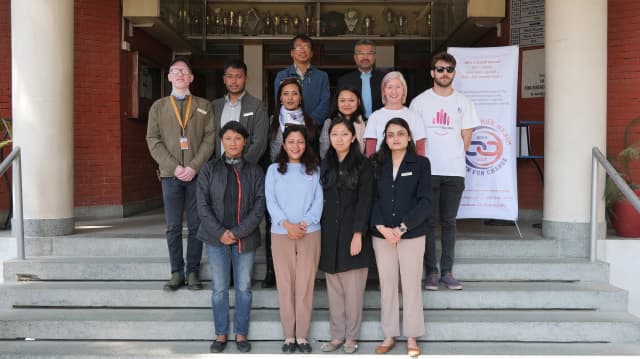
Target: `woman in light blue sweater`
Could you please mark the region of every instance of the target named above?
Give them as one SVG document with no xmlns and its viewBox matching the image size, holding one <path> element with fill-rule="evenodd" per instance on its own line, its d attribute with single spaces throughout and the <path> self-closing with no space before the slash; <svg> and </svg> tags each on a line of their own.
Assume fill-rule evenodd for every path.
<svg viewBox="0 0 640 359">
<path fill-rule="evenodd" d="M 312 309 L 314 283 L 320 255 L 320 222 L 323 205 L 323 194 L 319 179 L 319 162 L 309 144 L 306 129 L 301 125 L 288 125 L 284 131 L 282 148 L 277 157 L 276 162 L 270 165 L 267 171 L 265 183 L 265 194 L 269 213 L 272 219 L 271 231 L 272 237 L 271 244 L 280 309 L 280 316 L 285 340 L 281 350 L 285 353 L 293 353 L 297 348 L 303 353 L 311 353 L 311 347 L 308 341 Z"/>
</svg>

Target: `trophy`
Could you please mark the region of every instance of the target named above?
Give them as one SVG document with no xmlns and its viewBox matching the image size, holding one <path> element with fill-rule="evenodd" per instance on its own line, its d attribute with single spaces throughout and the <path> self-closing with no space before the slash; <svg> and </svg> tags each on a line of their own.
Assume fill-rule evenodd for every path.
<svg viewBox="0 0 640 359">
<path fill-rule="evenodd" d="M 230 12 L 229 10 L 229 20 L 227 33 L 231 34 L 235 32 L 236 24 L 235 13 L 232 9 Z"/>
<path fill-rule="evenodd" d="M 305 34 L 311 36 L 312 30 L 312 24 L 315 10 L 314 8 L 314 4 L 306 4 L 304 5 L 305 15 L 304 21 L 305 25 Z"/>
<path fill-rule="evenodd" d="M 289 17 L 285 15 L 286 16 L 283 16 L 281 20 L 282 22 L 282 33 L 285 34 L 289 34 Z"/>
<path fill-rule="evenodd" d="M 300 19 L 298 16 L 294 16 L 292 20 L 293 32 L 294 34 L 298 34 L 300 31 L 299 26 L 300 28 Z"/>
<path fill-rule="evenodd" d="M 345 12 L 344 16 L 344 20 L 348 30 L 349 34 L 353 34 L 357 24 L 359 20 L 358 17 L 358 12 L 356 9 L 350 8 Z"/>
<path fill-rule="evenodd" d="M 222 19 L 222 34 L 228 34 L 229 24 L 229 19 L 228 15 L 224 15 Z"/>
<path fill-rule="evenodd" d="M 408 19 L 406 16 L 402 15 L 398 16 L 398 23 L 399 29 L 398 33 L 401 34 L 406 34 L 406 29 L 408 21 Z"/>
<path fill-rule="evenodd" d="M 243 35 L 244 35 L 244 26 L 245 22 L 244 18 L 242 14 L 238 14 L 237 19 L 237 33 Z"/>
<path fill-rule="evenodd" d="M 394 19 L 394 15 L 391 9 L 387 8 L 384 13 L 385 15 L 385 21 L 387 24 L 387 33 L 384 35 L 389 37 L 394 35 L 394 31 L 395 24 Z"/>
<path fill-rule="evenodd" d="M 264 31 L 265 34 L 272 34 L 272 22 L 271 13 L 267 13 L 267 14 L 264 21 L 265 22 Z"/>
<path fill-rule="evenodd" d="M 279 15 L 274 15 L 273 20 L 273 33 L 274 35 L 278 35 L 280 30 L 280 27 L 281 19 Z"/>
<path fill-rule="evenodd" d="M 196 35 L 201 32 L 202 28 L 201 27 L 200 16 L 197 14 L 193 14 L 192 18 L 191 29 L 191 34 Z"/>
<path fill-rule="evenodd" d="M 261 19 L 260 15 L 255 8 L 250 8 L 248 11 L 245 19 L 247 34 L 252 36 L 256 36 L 258 33 L 258 27 L 261 21 Z"/>
<path fill-rule="evenodd" d="M 365 16 L 363 19 L 363 29 L 364 35 L 370 35 L 372 30 L 374 19 L 370 16 Z"/>
<path fill-rule="evenodd" d="M 214 8 L 214 29 L 213 33 L 216 34 L 220 34 L 223 32 L 221 10 L 221 8 Z"/>
</svg>

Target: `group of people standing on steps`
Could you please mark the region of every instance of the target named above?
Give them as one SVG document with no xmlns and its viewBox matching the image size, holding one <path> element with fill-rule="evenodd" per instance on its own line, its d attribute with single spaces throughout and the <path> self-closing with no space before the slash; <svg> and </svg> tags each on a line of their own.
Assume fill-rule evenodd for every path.
<svg viewBox="0 0 640 359">
<path fill-rule="evenodd" d="M 381 324 L 384 340 L 374 350 L 381 355 L 393 349 L 399 336 L 407 337 L 407 355 L 416 356 L 421 352 L 417 339 L 425 334 L 422 289 L 437 290 L 442 285 L 450 289 L 463 289 L 453 275 L 456 217 L 465 178 L 465 154 L 479 120 L 472 102 L 452 88 L 456 59 L 446 52 L 433 55 L 430 71 L 434 86 L 420 94 L 406 108 L 407 84 L 400 71 L 383 72 L 375 68 L 376 46 L 367 38 L 354 44 L 354 60 L 358 69 L 340 77 L 334 97 L 330 94 L 328 74 L 312 65 L 313 39 L 299 34 L 290 41 L 293 64 L 277 74 L 274 85 L 276 105 L 270 117 L 263 103 L 246 91 L 247 67 L 239 59 L 224 65 L 225 96 L 210 102 L 188 92 L 193 76 L 189 62 L 179 57 L 170 64 L 168 76 L 173 92 L 151 105 L 146 139 L 152 156 L 158 163 L 164 203 L 168 245 L 172 276 L 163 288 L 172 292 L 186 285 L 190 289 L 202 289 L 199 276 L 202 245 L 206 244 L 212 283 L 212 305 L 215 337 L 209 351 L 222 353 L 230 339 L 229 290 L 231 280 L 235 289 L 235 314 L 233 320 L 236 347 L 241 353 L 252 350 L 248 337 L 252 300 L 251 275 L 257 248 L 261 245 L 260 224 L 266 219 L 267 272 L 263 287 L 276 285 L 284 340 L 282 353 L 313 352 L 309 340 L 316 274 L 318 269 L 325 273 L 329 305 L 330 338 L 320 346 L 321 351 L 357 352 L 363 314 L 363 300 L 370 264 L 375 260 L 381 295 Z M 435 223 L 441 226 L 442 255 L 438 269 L 435 247 Z M 188 223 L 186 266 L 183 258 L 182 227 L 184 212 Z M 400 318 L 399 285 L 402 291 L 402 322 Z"/>
</svg>

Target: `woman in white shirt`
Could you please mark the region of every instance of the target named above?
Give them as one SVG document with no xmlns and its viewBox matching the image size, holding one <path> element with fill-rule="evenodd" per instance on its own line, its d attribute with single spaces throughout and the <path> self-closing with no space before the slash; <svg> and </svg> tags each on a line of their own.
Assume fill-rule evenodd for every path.
<svg viewBox="0 0 640 359">
<path fill-rule="evenodd" d="M 384 137 L 384 130 L 388 121 L 393 118 L 402 118 L 409 124 L 416 146 L 416 150 L 419 155 L 425 156 L 425 142 L 424 127 L 418 115 L 404 105 L 406 101 L 407 93 L 407 86 L 406 81 L 401 72 L 393 71 L 387 74 L 383 79 L 381 85 L 382 100 L 384 107 L 372 113 L 368 120 L 364 135 L 365 145 L 365 153 L 368 158 L 379 149 Z"/>
</svg>

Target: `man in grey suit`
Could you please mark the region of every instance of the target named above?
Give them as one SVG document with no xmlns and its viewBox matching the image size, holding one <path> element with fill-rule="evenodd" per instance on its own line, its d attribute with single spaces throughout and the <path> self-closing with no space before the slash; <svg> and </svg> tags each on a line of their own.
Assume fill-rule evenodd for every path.
<svg viewBox="0 0 640 359">
<path fill-rule="evenodd" d="M 382 107 L 381 88 L 381 83 L 383 78 L 386 73 L 376 68 L 375 69 L 376 53 L 376 45 L 372 40 L 366 39 L 362 39 L 357 41 L 354 47 L 354 61 L 358 69 L 348 73 L 340 77 L 337 84 L 338 89 L 345 87 L 352 87 L 360 91 L 365 112 L 365 117 L 369 117 L 371 113 Z"/>
<path fill-rule="evenodd" d="M 267 112 L 263 102 L 248 93 L 245 89 L 248 77 L 246 64 L 239 60 L 233 60 L 224 65 L 224 72 L 223 79 L 227 92 L 224 97 L 216 99 L 212 102 L 214 121 L 216 128 L 221 128 L 227 123 L 231 121 L 237 121 L 241 123 L 249 133 L 248 141 L 244 152 L 244 159 L 252 163 L 258 163 L 267 146 L 268 138 L 268 128 L 269 124 Z M 223 151 L 219 136 L 216 136 L 214 151 L 215 157 L 220 157 Z"/>
</svg>

